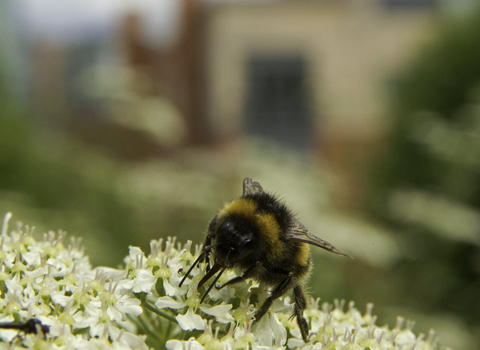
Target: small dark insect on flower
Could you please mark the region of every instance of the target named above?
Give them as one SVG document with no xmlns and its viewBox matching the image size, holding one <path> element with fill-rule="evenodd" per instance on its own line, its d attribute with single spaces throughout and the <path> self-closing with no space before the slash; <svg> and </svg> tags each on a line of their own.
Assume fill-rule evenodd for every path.
<svg viewBox="0 0 480 350">
<path fill-rule="evenodd" d="M 295 217 L 289 208 L 274 196 L 265 192 L 259 182 L 246 177 L 243 183 L 243 196 L 227 204 L 212 219 L 207 230 L 203 251 L 192 265 L 180 283 L 180 287 L 194 267 L 201 262 L 209 262 L 209 254 L 213 255 L 214 264 L 211 268 L 207 263 L 207 273 L 198 284 L 198 288 L 219 272 L 201 299 L 201 303 L 226 269 L 241 268 L 243 275 L 234 278 L 222 285 L 215 287 L 219 289 L 249 279 L 255 280 L 266 286 L 273 288 L 270 295 L 254 316 L 254 323 L 258 322 L 265 314 L 275 300 L 293 289 L 294 311 L 292 317 L 296 317 L 303 340 L 309 342 L 309 328 L 303 314 L 307 306 L 307 300 L 303 286 L 310 273 L 312 266 L 309 245 L 313 245 L 337 254 L 350 257 L 327 242 L 311 234 Z"/>
<path fill-rule="evenodd" d="M 0 323 L 0 329 L 10 329 L 22 331 L 26 334 L 37 334 L 39 330 L 43 333 L 45 340 L 46 338 L 46 334 L 49 333 L 49 326 L 41 324 L 40 320 L 35 318 L 31 318 L 24 322 L 12 322 Z"/>
</svg>

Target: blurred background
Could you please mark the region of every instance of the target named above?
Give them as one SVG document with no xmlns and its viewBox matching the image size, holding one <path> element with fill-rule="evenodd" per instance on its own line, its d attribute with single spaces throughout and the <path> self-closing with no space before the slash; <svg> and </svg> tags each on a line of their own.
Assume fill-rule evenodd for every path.
<svg viewBox="0 0 480 350">
<path fill-rule="evenodd" d="M 459 350 L 476 349 L 480 343 L 480 60 L 480 13 L 477 0 L 312 0 L 308 1 L 136 0 L 2 0 L 0 8 L 0 214 L 12 211 L 16 220 L 37 225 L 36 235 L 57 228 L 82 238 L 93 265 L 118 266 L 132 244 L 148 252 L 150 239 L 171 236 L 201 244 L 207 223 L 223 203 L 241 195 L 244 176 L 258 180 L 266 189 L 283 197 L 310 231 L 356 258 L 352 261 L 312 248 L 315 269 L 309 284 L 311 295 L 331 303 L 335 297 L 354 301 L 362 312 L 367 302 L 374 302 L 379 324 L 395 325 L 397 314 L 416 321 L 415 333 L 436 329 L 441 344 Z"/>
</svg>

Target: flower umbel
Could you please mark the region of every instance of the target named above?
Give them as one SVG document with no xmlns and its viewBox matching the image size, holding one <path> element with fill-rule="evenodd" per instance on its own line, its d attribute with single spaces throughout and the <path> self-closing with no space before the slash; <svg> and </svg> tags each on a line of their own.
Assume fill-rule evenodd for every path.
<svg viewBox="0 0 480 350">
<path fill-rule="evenodd" d="M 99 268 L 93 270 L 78 241 L 72 238 L 70 244 L 64 244 L 66 235 L 61 232 L 57 235 L 52 232 L 43 235 L 43 240 L 37 242 L 32 236 L 32 229 L 18 225 L 16 230 L 9 231 L 8 224 L 12 214 L 8 213 L 4 219 L 0 237 L 1 254 L 0 265 L 0 323 L 21 322 L 34 318 L 50 329 L 44 338 L 42 334 L 23 334 L 17 330 L 0 330 L 0 340 L 7 343 L 13 342 L 16 348 L 43 348 L 39 343 L 43 343 L 50 348 L 60 348 L 83 349 L 92 347 L 101 348 L 147 349 L 144 337 L 137 335 L 135 328 L 129 317 L 138 317 L 142 312 L 140 301 L 126 285 L 131 284 L 124 271 Z"/>
<path fill-rule="evenodd" d="M 180 288 L 180 282 L 200 251 L 199 245 L 191 252 L 191 242 L 181 246 L 173 237 L 151 242 L 151 252 L 148 256 L 139 248 L 131 246 L 123 270 L 104 267 L 92 268 L 77 239 L 71 239 L 71 244 L 64 244 L 65 234 L 48 232 L 38 243 L 32 236 L 32 230 L 27 227 L 9 231 L 8 222 L 11 217 L 10 213 L 5 216 L 0 238 L 0 322 L 22 322 L 34 318 L 50 328 L 48 334 L 20 332 L 16 330 L 0 330 L 0 342 L 13 343 L 11 348 L 98 349 L 146 349 L 150 347 L 172 349 L 289 349 L 300 348 L 309 349 L 432 350 L 437 348 L 433 331 L 426 337 L 422 334 L 416 336 L 412 331 L 413 323 L 409 322 L 403 327 L 404 319 L 399 317 L 395 329 L 375 326 L 376 317 L 372 313 L 373 304 L 368 304 L 365 314 L 361 314 L 351 302 L 345 310 L 344 302 L 336 301 L 334 307 L 326 303 L 319 305 L 319 300 L 311 300 L 305 314 L 310 330 L 309 343 L 304 343 L 296 321 L 291 319 L 293 304 L 288 296 L 277 299 L 264 317 L 253 326 L 252 318 L 257 309 L 270 293 L 252 281 L 244 281 L 218 290 L 213 287 L 202 304 L 199 299 L 208 286 L 198 289 L 198 283 L 206 273 L 204 263 L 194 269 Z M 224 283 L 237 275 L 234 271 L 226 271 L 217 282 Z"/>
</svg>

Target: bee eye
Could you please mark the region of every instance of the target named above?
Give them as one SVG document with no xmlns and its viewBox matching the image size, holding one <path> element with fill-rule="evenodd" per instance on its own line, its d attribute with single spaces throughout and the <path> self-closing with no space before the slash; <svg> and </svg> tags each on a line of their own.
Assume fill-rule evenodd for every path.
<svg viewBox="0 0 480 350">
<path fill-rule="evenodd" d="M 234 227 L 230 221 L 226 221 L 221 225 L 219 226 L 218 231 L 220 231 L 231 234 L 234 234 Z"/>
</svg>

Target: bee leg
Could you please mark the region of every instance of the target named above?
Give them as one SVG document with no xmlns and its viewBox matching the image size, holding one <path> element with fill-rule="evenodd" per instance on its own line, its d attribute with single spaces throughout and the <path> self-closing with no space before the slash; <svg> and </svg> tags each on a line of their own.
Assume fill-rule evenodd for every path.
<svg viewBox="0 0 480 350">
<path fill-rule="evenodd" d="M 309 342 L 308 341 L 309 331 L 308 325 L 306 320 L 303 316 L 303 313 L 307 306 L 307 300 L 304 292 L 301 285 L 295 286 L 293 291 L 294 297 L 294 314 L 291 316 L 297 318 L 297 323 L 301 332 L 302 337 L 305 343 Z"/>
<path fill-rule="evenodd" d="M 220 290 L 226 286 L 235 284 L 243 281 L 259 274 L 263 269 L 263 264 L 257 260 L 256 264 L 251 267 L 241 276 L 236 277 L 232 279 L 220 286 L 216 287 L 216 289 Z"/>
<path fill-rule="evenodd" d="M 213 246 L 211 244 L 212 238 L 214 238 L 214 235 L 209 233 L 206 238 L 204 245 L 204 253 L 205 253 L 201 259 L 200 258 L 199 262 L 207 263 L 206 268 L 206 272 L 210 272 L 209 271 L 211 267 L 210 264 L 210 260 L 209 258 L 211 251 L 213 248 Z"/>
<path fill-rule="evenodd" d="M 216 215 L 211 221 L 207 230 L 207 233 L 204 244 L 204 248 L 207 247 L 211 247 L 212 245 L 212 241 L 215 237 L 214 229 L 217 222 L 218 215 Z M 206 262 L 207 264 L 206 269 L 207 273 L 210 269 L 210 258 L 209 260 L 210 251 L 208 251 L 203 258 L 202 262 Z"/>
<path fill-rule="evenodd" d="M 292 283 L 294 283 L 293 274 L 290 272 L 284 281 L 281 282 L 272 292 L 270 297 L 266 299 L 264 303 L 260 308 L 254 315 L 254 324 L 258 322 L 264 315 L 268 311 L 274 300 L 280 297 L 284 294 L 290 289 L 292 288 Z"/>
<path fill-rule="evenodd" d="M 198 258 L 196 259 L 187 272 L 184 276 L 179 284 L 179 287 L 181 287 L 184 282 L 189 275 L 190 273 L 195 267 L 200 262 L 210 249 L 209 247 L 205 248 L 204 249 L 200 254 Z"/>
</svg>

